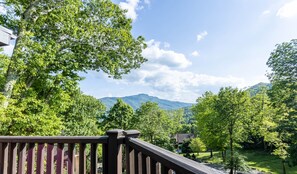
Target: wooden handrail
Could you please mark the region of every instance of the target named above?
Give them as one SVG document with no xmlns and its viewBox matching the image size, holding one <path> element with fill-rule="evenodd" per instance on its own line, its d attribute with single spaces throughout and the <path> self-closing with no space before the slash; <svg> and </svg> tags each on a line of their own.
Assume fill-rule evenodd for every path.
<svg viewBox="0 0 297 174">
<path fill-rule="evenodd" d="M 108 136 L 0 136 L 0 143 L 95 143 L 102 144 L 107 143 L 108 139 Z"/>
<path fill-rule="evenodd" d="M 139 173 L 140 170 L 146 173 L 148 170 L 151 174 L 160 173 L 168 174 L 169 170 L 179 174 L 211 174 L 219 172 L 207 166 L 174 153 L 154 145 L 133 137 L 126 137 L 126 148 L 130 154 L 126 156 L 126 160 L 134 165 L 129 164 L 128 166 L 129 168 L 127 174 L 135 173 Z M 141 156 L 142 160 L 138 160 Z M 142 166 L 142 169 L 137 166 Z M 133 150 L 135 151 L 133 157 Z M 130 168 L 134 166 L 135 169 Z M 141 161 L 141 165 L 138 162 Z M 127 136 L 130 134 L 128 132 Z M 134 134 L 135 136 L 135 131 Z"/>
</svg>

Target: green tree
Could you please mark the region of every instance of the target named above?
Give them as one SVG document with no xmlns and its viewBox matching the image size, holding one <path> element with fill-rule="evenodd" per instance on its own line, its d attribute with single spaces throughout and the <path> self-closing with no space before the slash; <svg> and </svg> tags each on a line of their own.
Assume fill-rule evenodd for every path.
<svg viewBox="0 0 297 174">
<path fill-rule="evenodd" d="M 263 143 L 264 147 L 264 150 L 267 150 L 267 146 L 270 145 L 271 148 L 278 140 L 276 129 L 278 125 L 277 124 L 278 119 L 274 108 L 271 107 L 271 102 L 267 94 L 267 88 L 265 87 L 261 87 L 255 95 L 251 96 L 248 112 L 249 115 L 248 120 L 247 119 L 245 125 L 248 135 L 249 133 L 249 140 L 247 140 L 255 143 L 253 144 L 256 144 Z"/>
<path fill-rule="evenodd" d="M 60 117 L 59 113 L 64 113 L 71 104 L 71 98 L 78 89 L 78 81 L 83 78 L 80 72 L 97 71 L 102 71 L 114 78 L 121 78 L 122 74 L 129 73 L 131 69 L 139 68 L 142 62 L 146 61 L 141 54 L 143 48 L 145 48 L 144 37 L 133 38 L 131 33 L 132 25 L 132 21 L 126 18 L 123 10 L 109 0 L 69 0 L 27 1 L 5 0 L 3 4 L 8 13 L 0 14 L 0 24 L 8 28 L 12 29 L 17 36 L 15 47 L 12 55 L 5 65 L 0 71 L 0 80 L 2 107 L 3 116 L 11 119 L 6 123 L 1 123 L 7 125 L 13 124 L 13 120 L 17 119 L 24 118 L 23 123 L 32 124 L 27 121 L 33 115 L 47 115 L 54 124 L 61 125 L 61 121 L 56 121 Z M 28 111 L 27 107 L 38 107 L 38 109 Z M 17 113 L 18 117 L 11 115 Z"/>
<path fill-rule="evenodd" d="M 197 152 L 199 156 L 199 152 L 202 152 L 206 150 L 206 146 L 200 138 L 195 138 L 191 140 L 190 145 L 189 145 L 191 149 L 193 152 Z"/>
<path fill-rule="evenodd" d="M 223 148 L 227 147 L 227 141 L 229 146 L 230 152 L 230 157 L 228 165 L 230 169 L 230 173 L 233 174 L 235 165 L 235 155 L 234 157 L 235 146 L 240 142 L 242 142 L 248 137 L 244 136 L 244 131 L 243 126 L 247 118 L 248 118 L 247 111 L 249 101 L 249 97 L 247 92 L 229 87 L 225 88 L 221 88 L 217 96 L 210 92 L 206 92 L 202 97 L 197 100 L 198 104 L 193 108 L 193 111 L 197 120 L 198 125 L 199 135 L 204 143 L 211 148 Z"/>
<path fill-rule="evenodd" d="M 227 147 L 227 132 L 224 128 L 224 125 L 219 123 L 218 120 L 219 114 L 215 108 L 215 103 L 217 99 L 217 95 L 216 95 L 211 92 L 205 92 L 202 96 L 197 99 L 197 105 L 193 106 L 192 110 L 194 117 L 196 120 L 197 127 L 196 127 L 198 134 L 200 138 L 205 144 L 210 151 L 211 153 L 211 158 L 212 156 L 212 151 L 214 150 L 218 150 L 222 151 L 222 157 L 225 162 L 225 151 Z"/>
<path fill-rule="evenodd" d="M 103 126 L 105 130 L 114 129 L 122 129 L 124 130 L 135 129 L 135 125 L 137 122 L 137 120 L 134 115 L 134 111 L 132 107 L 126 103 L 121 99 L 117 99 L 117 101 L 113 107 L 109 110 L 108 114 L 106 114 L 102 121 L 101 125 Z"/>
<path fill-rule="evenodd" d="M 271 54 L 267 62 L 268 67 L 271 68 L 271 72 L 268 76 L 272 84 L 272 88 L 269 92 L 269 97 L 271 98 L 272 104 L 277 110 L 278 114 L 281 118 L 278 123 L 278 131 L 283 143 L 279 144 L 289 143 L 286 145 L 282 145 L 279 147 L 288 147 L 276 151 L 287 153 L 284 151 L 288 150 L 291 158 L 294 164 L 297 164 L 297 67 L 297 40 L 294 39 L 289 42 L 285 42 L 277 45 L 275 50 Z M 283 155 L 280 156 L 283 158 Z"/>
<path fill-rule="evenodd" d="M 187 124 L 185 122 L 184 113 L 184 109 L 179 109 L 177 110 L 173 110 L 167 111 L 167 116 L 168 114 L 170 121 L 171 119 L 171 126 L 170 124 L 172 134 L 183 133 L 182 131 L 183 129 Z"/>
<path fill-rule="evenodd" d="M 64 127 L 63 131 L 62 132 L 63 135 L 74 136 L 94 136 L 103 135 L 103 133 L 98 124 L 99 119 L 101 116 L 105 111 L 105 106 L 97 99 L 91 96 L 85 95 L 80 92 L 78 92 L 72 97 L 73 101 L 73 102 L 67 110 L 67 111 L 61 114 Z"/>
<path fill-rule="evenodd" d="M 243 133 L 244 132 L 243 127 L 244 122 L 247 118 L 247 106 L 249 99 L 248 93 L 244 91 L 239 91 L 241 90 L 230 88 L 232 87 L 228 87 L 226 88 L 221 88 L 218 94 L 218 97 L 215 103 L 215 108 L 219 114 L 219 117 L 217 121 L 224 125 L 223 128 L 227 131 L 228 135 L 230 152 L 230 164 L 229 166 L 230 170 L 230 174 L 234 173 L 235 162 L 235 158 L 234 154 L 235 148 L 236 143 L 244 141 L 246 138 Z"/>
<path fill-rule="evenodd" d="M 136 110 L 136 115 L 139 120 L 138 124 L 137 125 L 137 129 L 141 132 L 141 136 L 144 140 L 156 145 L 172 150 L 172 145 L 170 141 L 170 137 L 172 134 L 172 129 L 171 127 L 172 123 L 170 118 L 166 113 L 166 112 L 159 107 L 157 103 L 150 102 L 146 102 L 141 105 L 139 109 Z"/>
</svg>

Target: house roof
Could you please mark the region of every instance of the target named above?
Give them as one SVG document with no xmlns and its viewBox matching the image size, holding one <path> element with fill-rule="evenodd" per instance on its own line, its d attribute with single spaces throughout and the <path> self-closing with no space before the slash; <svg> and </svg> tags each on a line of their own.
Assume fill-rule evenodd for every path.
<svg viewBox="0 0 297 174">
<path fill-rule="evenodd" d="M 9 45 L 11 39 L 15 39 L 16 37 L 17 36 L 13 35 L 13 31 L 6 28 L 2 26 L 0 26 L 0 46 L 5 46 Z"/>
<path fill-rule="evenodd" d="M 176 134 L 175 137 L 177 143 L 183 143 L 185 140 L 194 138 L 194 134 Z"/>
</svg>

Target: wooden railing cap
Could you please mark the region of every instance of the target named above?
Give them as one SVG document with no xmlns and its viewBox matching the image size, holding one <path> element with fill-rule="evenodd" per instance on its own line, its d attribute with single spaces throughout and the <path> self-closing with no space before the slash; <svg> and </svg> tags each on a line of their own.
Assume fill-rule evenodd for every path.
<svg viewBox="0 0 297 174">
<path fill-rule="evenodd" d="M 123 132 L 125 136 L 126 137 L 130 137 L 135 138 L 139 137 L 140 133 L 138 130 L 128 130 Z"/>
<path fill-rule="evenodd" d="M 119 129 L 115 129 L 111 130 L 106 131 L 106 134 L 109 136 L 122 136 L 123 135 L 123 131 L 125 130 Z"/>
</svg>

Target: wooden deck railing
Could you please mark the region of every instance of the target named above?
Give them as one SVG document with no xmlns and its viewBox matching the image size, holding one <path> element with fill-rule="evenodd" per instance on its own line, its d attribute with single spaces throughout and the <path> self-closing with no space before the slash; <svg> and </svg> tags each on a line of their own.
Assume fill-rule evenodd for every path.
<svg viewBox="0 0 297 174">
<path fill-rule="evenodd" d="M 77 174 L 97 174 L 98 172 L 98 145 L 102 144 L 102 170 L 102 174 L 121 174 L 124 172 L 127 174 L 168 174 L 172 173 L 181 174 L 195 174 L 214 173 L 211 168 L 173 153 L 151 144 L 137 139 L 139 132 L 135 131 L 112 130 L 106 132 L 107 136 L 93 137 L 84 137 L 80 136 L 74 137 L 35 137 L 13 136 L 0 136 L 0 174 L 49 174 Z M 78 154 L 78 165 L 76 165 L 75 154 Z M 86 149 L 90 150 L 89 156 L 86 155 Z M 125 158 L 121 155 L 125 152 Z M 123 146 L 125 146 L 125 150 L 123 152 Z M 121 164 L 125 160 L 125 165 Z"/>
</svg>

